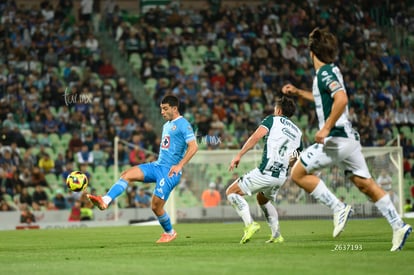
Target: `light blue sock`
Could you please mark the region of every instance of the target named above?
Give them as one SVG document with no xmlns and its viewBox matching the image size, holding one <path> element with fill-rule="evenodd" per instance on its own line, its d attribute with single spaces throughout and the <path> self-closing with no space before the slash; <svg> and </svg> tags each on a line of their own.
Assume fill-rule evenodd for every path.
<svg viewBox="0 0 414 275">
<path fill-rule="evenodd" d="M 107 196 L 108 196 L 113 200 L 124 192 L 128 185 L 128 182 L 125 180 L 121 178 L 114 184 L 113 184 L 109 191 L 108 190 Z"/>
<path fill-rule="evenodd" d="M 172 231 L 172 226 L 170 218 L 167 212 L 166 212 L 161 216 L 159 216 L 157 217 L 160 224 L 163 228 L 166 233 L 171 233 Z"/>
</svg>

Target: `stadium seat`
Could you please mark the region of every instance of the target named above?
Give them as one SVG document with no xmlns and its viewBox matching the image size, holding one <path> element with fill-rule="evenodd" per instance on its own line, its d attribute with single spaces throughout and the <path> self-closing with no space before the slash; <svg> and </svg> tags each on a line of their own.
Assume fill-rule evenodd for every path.
<svg viewBox="0 0 414 275">
<path fill-rule="evenodd" d="M 197 56 L 200 58 L 204 58 L 203 57 L 205 54 L 207 50 L 207 46 L 205 45 L 198 45 L 196 52 L 197 52 Z"/>
<path fill-rule="evenodd" d="M 164 58 L 162 58 L 161 61 L 162 65 L 163 65 L 167 68 L 169 68 L 170 65 L 168 59 Z"/>
<path fill-rule="evenodd" d="M 117 89 L 117 86 L 118 84 L 116 80 L 112 78 L 108 79 L 108 80 L 110 83 L 113 88 L 114 86 L 114 89 Z"/>
<path fill-rule="evenodd" d="M 147 79 L 144 85 L 145 88 L 150 90 L 154 90 L 155 92 L 155 88 L 157 84 L 157 79 L 153 78 L 148 78 L 150 79 Z"/>
<path fill-rule="evenodd" d="M 60 139 L 59 135 L 55 133 L 51 133 L 50 135 L 49 133 L 49 139 L 53 148 L 54 148 L 60 145 Z"/>
<path fill-rule="evenodd" d="M 181 35 L 181 34 L 183 31 L 181 27 L 175 27 L 174 30 L 175 34 L 180 35 Z"/>
<path fill-rule="evenodd" d="M 196 47 L 192 45 L 188 45 L 185 49 L 185 56 L 189 58 L 190 59 L 196 58 L 197 57 L 197 53 L 195 48 Z"/>
<path fill-rule="evenodd" d="M 45 176 L 46 180 L 51 188 L 54 189 L 61 187 L 59 186 L 59 182 L 55 174 L 53 173 L 47 173 Z M 47 189 L 46 187 L 45 189 Z"/>
<path fill-rule="evenodd" d="M 221 52 L 218 46 L 217 45 L 213 45 L 212 47 L 212 51 L 216 54 L 216 56 L 220 61 L 221 57 Z"/>
<path fill-rule="evenodd" d="M 138 65 L 141 66 L 142 64 L 142 60 L 140 54 L 136 53 L 132 53 L 129 58 L 129 62 L 134 65 Z"/>
<path fill-rule="evenodd" d="M 227 43 L 225 39 L 221 38 L 220 37 L 217 41 L 217 47 L 219 48 L 220 52 L 223 52 L 225 48 L 227 45 Z"/>
<path fill-rule="evenodd" d="M 94 170 L 94 175 L 97 174 L 106 174 L 107 172 L 106 167 L 101 165 L 99 165 L 95 167 Z"/>
<path fill-rule="evenodd" d="M 61 144 L 62 144 L 66 146 L 68 145 L 70 140 L 71 140 L 72 136 L 72 134 L 70 133 L 64 133 L 63 135 L 62 133 L 61 140 Z"/>
<path fill-rule="evenodd" d="M 410 127 L 406 126 L 402 126 L 404 127 L 401 127 L 401 131 L 405 136 L 406 137 L 412 139 L 413 135 L 414 136 L 411 131 Z"/>
</svg>

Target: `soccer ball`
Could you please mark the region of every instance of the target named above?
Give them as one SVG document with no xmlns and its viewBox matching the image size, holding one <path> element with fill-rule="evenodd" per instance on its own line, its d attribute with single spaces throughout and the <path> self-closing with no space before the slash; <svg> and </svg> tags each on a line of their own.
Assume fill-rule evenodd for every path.
<svg viewBox="0 0 414 275">
<path fill-rule="evenodd" d="M 75 192 L 79 192 L 85 190 L 88 184 L 88 177 L 83 173 L 79 171 L 72 171 L 68 176 L 66 180 L 66 184 L 69 189 Z"/>
</svg>

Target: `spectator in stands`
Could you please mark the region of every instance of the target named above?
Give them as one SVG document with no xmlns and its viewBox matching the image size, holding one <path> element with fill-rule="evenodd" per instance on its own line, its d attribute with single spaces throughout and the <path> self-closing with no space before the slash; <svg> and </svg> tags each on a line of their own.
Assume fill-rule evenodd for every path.
<svg viewBox="0 0 414 275">
<path fill-rule="evenodd" d="M 49 187 L 48 182 L 47 182 L 44 174 L 38 166 L 34 166 L 31 173 L 31 179 L 30 186 L 33 187 L 33 186 L 35 187 L 39 185 L 43 187 Z"/>
<path fill-rule="evenodd" d="M 412 176 L 410 175 L 411 171 L 411 164 L 408 158 L 404 156 L 403 161 L 403 169 L 404 177 Z"/>
<path fill-rule="evenodd" d="M 126 194 L 125 201 L 126 199 L 126 208 L 134 208 L 136 207 L 135 203 L 135 199 L 137 192 L 137 186 L 133 186 L 133 187 L 127 189 Z"/>
<path fill-rule="evenodd" d="M 80 200 L 76 200 L 74 204 L 71 209 L 69 216 L 68 221 L 72 222 L 76 221 L 80 221 L 81 219 L 81 202 Z"/>
<path fill-rule="evenodd" d="M 133 150 L 130 151 L 129 156 L 129 164 L 132 166 L 140 164 L 146 162 L 146 157 L 145 153 L 139 146 L 135 146 Z"/>
<path fill-rule="evenodd" d="M 36 184 L 35 189 L 32 195 L 33 200 L 32 205 L 35 203 L 41 207 L 45 207 L 47 205 L 47 201 L 49 200 L 47 193 L 44 191 L 44 187 L 41 185 L 37 185 Z"/>
<path fill-rule="evenodd" d="M 150 78 L 154 78 L 155 76 L 153 68 L 150 61 L 148 60 L 147 60 L 143 62 L 143 67 L 142 65 L 140 72 L 141 78 L 144 82 L 145 81 Z"/>
<path fill-rule="evenodd" d="M 56 207 L 57 209 L 62 210 L 66 209 L 68 208 L 68 204 L 67 200 L 64 195 L 63 190 L 59 189 L 57 190 L 56 191 L 55 195 L 53 198 L 53 203 Z"/>
<path fill-rule="evenodd" d="M 16 209 L 1 197 L 0 198 L 0 211 L 15 211 Z"/>
<path fill-rule="evenodd" d="M 34 215 L 30 210 L 29 205 L 25 204 L 22 204 L 20 207 L 20 223 L 25 223 L 30 225 L 31 224 L 36 222 L 36 219 Z"/>
<path fill-rule="evenodd" d="M 83 221 L 89 221 L 94 219 L 94 216 L 92 208 L 93 208 L 93 204 L 88 200 L 82 200 L 81 203 L 81 215 L 80 220 Z"/>
<path fill-rule="evenodd" d="M 221 196 L 219 192 L 219 191 L 216 190 L 216 184 L 213 182 L 211 182 L 208 186 L 208 188 L 202 192 L 201 199 L 204 208 L 216 207 L 220 205 L 221 201 Z"/>
<path fill-rule="evenodd" d="M 48 66 L 57 67 L 58 67 L 58 56 L 55 50 L 52 46 L 49 46 L 47 52 L 44 57 L 44 64 Z"/>
<path fill-rule="evenodd" d="M 5 128 L 13 129 L 19 125 L 15 122 L 14 117 L 12 113 L 8 113 L 7 116 L 7 117 L 2 123 L 2 127 Z"/>
<path fill-rule="evenodd" d="M 69 149 L 68 148 L 65 152 L 65 156 L 64 157 L 67 163 L 68 162 L 75 162 L 75 154 Z"/>
<path fill-rule="evenodd" d="M 93 34 L 94 33 L 89 33 L 85 43 L 85 46 L 89 49 L 91 53 L 99 53 L 99 43 L 98 41 Z"/>
<path fill-rule="evenodd" d="M 43 124 L 44 125 L 44 129 L 45 133 L 49 134 L 52 133 L 57 133 L 59 132 L 58 123 L 54 118 L 52 114 L 49 112 L 47 113 L 46 114 L 46 118 Z"/>
<path fill-rule="evenodd" d="M 401 128 L 408 125 L 408 110 L 403 108 L 403 106 L 401 105 L 397 107 L 397 108 L 394 112 L 394 121 L 393 121 L 398 130 L 399 133 L 401 133 Z"/>
<path fill-rule="evenodd" d="M 103 150 L 101 150 L 100 145 L 99 143 L 95 143 L 93 146 L 92 154 L 93 156 L 93 167 L 102 166 L 106 167 L 106 156 Z"/>
<path fill-rule="evenodd" d="M 53 201 L 48 201 L 46 206 L 45 209 L 45 210 L 50 211 L 58 210 L 58 209 L 55 205 Z"/>
<path fill-rule="evenodd" d="M 55 162 L 50 156 L 48 153 L 46 153 L 39 159 L 38 164 L 38 166 L 41 170 L 42 173 L 46 174 L 55 172 Z"/>
<path fill-rule="evenodd" d="M 289 61 L 294 61 L 294 62 L 298 60 L 298 54 L 296 49 L 293 45 L 291 41 L 289 40 L 286 44 L 285 48 L 282 49 L 282 54 L 283 58 Z"/>
<path fill-rule="evenodd" d="M 66 165 L 66 160 L 62 152 L 59 152 L 57 155 L 56 159 L 54 161 L 55 163 L 54 172 L 57 178 L 60 177 L 63 172 Z"/>
<path fill-rule="evenodd" d="M 72 136 L 70 140 L 69 141 L 68 148 L 72 153 L 76 153 L 80 151 L 82 147 L 83 143 L 78 132 L 76 132 L 76 131 L 72 133 Z"/>
<path fill-rule="evenodd" d="M 129 163 L 129 153 L 127 149 L 127 146 L 123 145 L 120 143 L 119 142 L 118 149 L 118 161 L 119 165 L 123 166 L 124 165 L 128 165 Z"/>
<path fill-rule="evenodd" d="M 116 76 L 116 71 L 112 64 L 111 64 L 109 59 L 107 58 L 105 58 L 103 63 L 99 68 L 98 72 L 101 77 L 104 78 L 112 78 Z"/>
<path fill-rule="evenodd" d="M 79 12 L 80 20 L 87 22 L 90 22 L 92 18 L 93 12 L 93 10 L 94 0 L 81 0 L 80 4 L 80 8 Z"/>
<path fill-rule="evenodd" d="M 19 195 L 15 197 L 15 204 L 19 205 L 24 204 L 26 204 L 30 206 L 32 205 L 32 201 L 33 201 L 32 197 L 29 192 L 27 187 L 23 187 Z"/>
<path fill-rule="evenodd" d="M 140 208 L 149 208 L 151 204 L 151 196 L 149 196 L 146 192 L 144 188 L 140 187 L 138 190 L 137 194 L 136 194 L 134 199 L 135 205 L 135 207 Z"/>
</svg>

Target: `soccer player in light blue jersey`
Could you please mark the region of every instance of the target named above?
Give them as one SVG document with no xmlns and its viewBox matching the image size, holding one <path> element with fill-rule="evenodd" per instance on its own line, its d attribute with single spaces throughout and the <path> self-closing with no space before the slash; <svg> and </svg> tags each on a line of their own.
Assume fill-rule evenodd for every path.
<svg viewBox="0 0 414 275">
<path fill-rule="evenodd" d="M 156 182 L 151 202 L 151 207 L 164 231 L 157 243 L 167 243 L 172 241 L 177 237 L 177 233 L 173 228 L 168 213 L 165 211 L 164 206 L 171 192 L 180 181 L 184 165 L 188 163 L 198 149 L 194 132 L 189 122 L 179 114 L 179 101 L 176 96 L 168 95 L 162 99 L 160 106 L 162 115 L 167 122 L 163 126 L 159 157 L 156 161 L 137 165 L 130 168 L 122 172 L 120 178 L 110 189 L 106 195 L 100 196 L 87 195 L 93 204 L 102 210 L 106 209 L 114 199 L 122 194 L 125 190 L 130 182 L 138 181 L 141 182 Z"/>
</svg>

